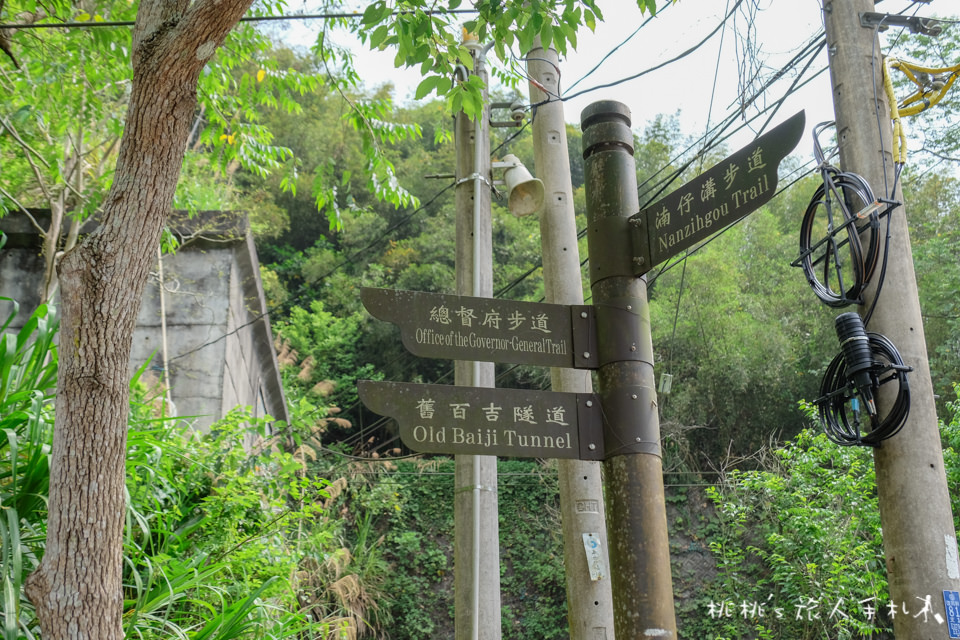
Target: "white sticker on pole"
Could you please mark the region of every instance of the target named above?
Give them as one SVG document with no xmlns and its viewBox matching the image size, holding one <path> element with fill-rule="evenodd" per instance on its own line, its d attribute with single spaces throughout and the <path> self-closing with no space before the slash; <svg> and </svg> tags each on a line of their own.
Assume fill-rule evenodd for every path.
<svg viewBox="0 0 960 640">
<path fill-rule="evenodd" d="M 604 562 L 604 556 L 599 535 L 594 533 L 584 533 L 582 535 L 590 576 L 592 581 L 597 581 L 607 578 Z"/>
<path fill-rule="evenodd" d="M 953 580 L 960 579 L 960 564 L 958 564 L 958 550 L 956 536 L 945 535 L 946 563 L 947 577 Z"/>
</svg>

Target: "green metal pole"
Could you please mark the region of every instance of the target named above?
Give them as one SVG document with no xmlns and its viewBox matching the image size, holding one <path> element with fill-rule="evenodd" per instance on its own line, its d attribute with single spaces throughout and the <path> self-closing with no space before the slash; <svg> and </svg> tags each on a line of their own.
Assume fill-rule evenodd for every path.
<svg viewBox="0 0 960 640">
<path fill-rule="evenodd" d="M 632 133 L 629 109 L 619 102 L 601 101 L 586 107 L 581 116 L 585 170 L 591 286 L 597 326 L 598 389 L 604 414 L 604 429 L 607 529 L 610 548 L 615 634 L 618 640 L 677 637 L 669 552 L 651 332 L 645 278 L 632 276 L 632 249 L 627 218 L 639 211 Z"/>
</svg>

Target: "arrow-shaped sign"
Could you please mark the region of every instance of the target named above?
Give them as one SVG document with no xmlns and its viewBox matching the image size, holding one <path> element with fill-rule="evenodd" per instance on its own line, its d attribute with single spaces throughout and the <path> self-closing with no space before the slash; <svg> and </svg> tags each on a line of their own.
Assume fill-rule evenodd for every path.
<svg viewBox="0 0 960 640">
<path fill-rule="evenodd" d="M 706 238 L 749 214 L 770 200 L 776 192 L 779 164 L 797 145 L 804 129 L 805 114 L 801 111 L 699 176 L 630 218 L 633 247 L 633 270 L 635 275 L 642 275 L 661 262 L 702 241 Z"/>
<path fill-rule="evenodd" d="M 361 298 L 365 308 L 375 317 L 399 325 L 404 347 L 414 355 L 437 358 L 536 365 L 556 367 L 597 368 L 592 307 L 527 302 L 423 292 L 372 288 L 362 288 Z"/>
<path fill-rule="evenodd" d="M 362 380 L 357 383 L 360 399 L 372 411 L 395 419 L 399 426 L 401 441 L 412 450 L 427 453 L 602 460 L 604 456 L 602 414 L 597 396 L 593 394 L 374 381 Z"/>
</svg>

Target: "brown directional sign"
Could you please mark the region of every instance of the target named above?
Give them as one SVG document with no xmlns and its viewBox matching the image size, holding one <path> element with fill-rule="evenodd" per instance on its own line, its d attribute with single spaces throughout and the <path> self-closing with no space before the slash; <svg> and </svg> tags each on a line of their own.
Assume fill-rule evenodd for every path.
<svg viewBox="0 0 960 640">
<path fill-rule="evenodd" d="M 641 275 L 657 264 L 700 242 L 716 232 L 749 214 L 771 199 L 776 191 L 779 163 L 796 147 L 804 128 L 805 114 L 801 111 L 688 183 L 630 218 L 633 243 L 633 270 L 635 275 Z"/>
<path fill-rule="evenodd" d="M 591 349 L 593 312 L 592 307 L 536 303 L 411 291 L 370 288 L 362 288 L 361 299 L 366 309 L 375 317 L 399 325 L 404 347 L 414 355 L 438 358 L 562 367 L 595 368 L 596 348 Z"/>
<path fill-rule="evenodd" d="M 602 417 L 596 394 L 586 394 L 373 381 L 363 380 L 357 383 L 360 398 L 371 411 L 396 419 L 402 440 L 411 450 L 426 453 L 603 460 Z"/>
</svg>

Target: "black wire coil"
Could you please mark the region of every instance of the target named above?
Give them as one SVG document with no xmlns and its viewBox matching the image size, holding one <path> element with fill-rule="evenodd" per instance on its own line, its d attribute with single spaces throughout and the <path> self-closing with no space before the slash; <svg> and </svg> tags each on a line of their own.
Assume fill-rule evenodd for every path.
<svg viewBox="0 0 960 640">
<path fill-rule="evenodd" d="M 874 272 L 878 260 L 880 243 L 879 220 L 875 209 L 861 219 L 858 214 L 875 202 L 872 191 L 864 179 L 853 173 L 836 173 L 832 178 L 834 189 L 832 195 L 822 183 L 814 194 L 802 219 L 799 243 L 800 253 L 799 264 L 815 294 L 828 306 L 839 307 L 862 302 L 861 297 Z M 842 248 L 849 257 L 853 282 L 844 282 L 842 267 L 844 259 L 839 252 Z M 813 235 L 818 228 L 826 226 L 827 236 L 818 241 Z M 837 242 L 836 236 L 844 233 L 845 238 Z"/>
<path fill-rule="evenodd" d="M 816 190 L 806 210 L 802 221 L 799 242 L 800 256 L 792 266 L 801 266 L 808 281 L 817 296 L 828 306 L 839 307 L 862 303 L 862 294 L 872 277 L 878 261 L 880 245 L 879 220 L 877 202 L 869 183 L 857 174 L 841 172 L 829 163 L 819 140 L 819 134 L 833 126 L 834 122 L 822 122 L 813 128 L 814 155 L 823 181 Z M 849 267 L 843 267 L 846 261 L 841 249 L 849 256 Z M 822 233 L 823 237 L 818 239 L 813 236 Z"/>
<path fill-rule="evenodd" d="M 860 408 L 861 395 L 853 376 L 863 371 L 848 371 L 843 352 L 837 355 L 828 366 L 822 379 L 820 391 L 821 397 L 815 401 L 820 419 L 827 437 L 836 444 L 846 446 L 856 445 L 878 447 L 882 441 L 891 437 L 900 431 L 908 418 L 910 407 L 910 394 L 907 373 L 913 369 L 905 366 L 899 353 L 891 341 L 879 333 L 866 333 L 872 356 L 868 372 L 872 383 L 870 392 L 875 398 L 880 387 L 891 382 L 898 384 L 894 401 L 887 415 L 882 418 L 876 414 L 871 415 Z M 864 422 L 860 422 L 863 417 L 869 418 Z"/>
</svg>

